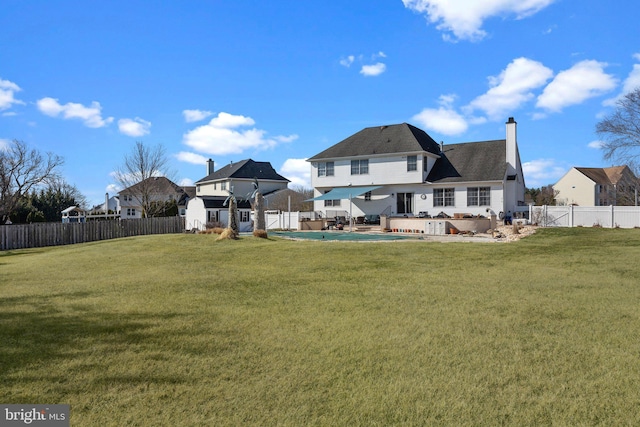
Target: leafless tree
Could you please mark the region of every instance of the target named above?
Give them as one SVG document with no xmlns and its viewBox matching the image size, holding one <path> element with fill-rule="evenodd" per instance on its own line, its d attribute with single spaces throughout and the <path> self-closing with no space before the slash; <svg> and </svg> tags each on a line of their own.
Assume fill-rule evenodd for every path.
<svg viewBox="0 0 640 427">
<path fill-rule="evenodd" d="M 131 152 L 125 156 L 122 166 L 116 171 L 115 176 L 117 181 L 128 194 L 137 199 L 142 207 L 144 217 L 151 217 L 157 215 L 158 211 L 164 209 L 164 205 L 157 200 L 157 182 L 152 178 L 163 176 L 171 180 L 170 176 L 169 161 L 165 149 L 162 145 L 157 145 L 153 147 L 149 147 L 142 142 L 137 141 Z"/>
<path fill-rule="evenodd" d="M 285 191 L 281 191 L 275 196 L 270 199 L 268 209 L 273 210 L 287 211 L 289 207 L 289 198 L 290 196 L 291 210 L 294 211 L 299 211 L 308 212 L 313 210 L 313 202 L 305 201 L 313 197 L 313 190 L 302 186 L 293 186 Z"/>
<path fill-rule="evenodd" d="M 4 149 L 0 149 L 0 224 L 5 224 L 9 217 L 29 191 L 41 184 L 52 183 L 60 178 L 58 169 L 64 162 L 62 158 L 52 153 L 47 153 L 43 155 L 35 149 L 30 150 L 23 141 L 14 140 Z"/>
<path fill-rule="evenodd" d="M 602 147 L 605 160 L 613 160 L 622 164 L 632 165 L 637 163 L 640 158 L 640 86 L 634 90 L 628 93 L 616 102 L 617 108 L 610 116 L 606 117 L 596 125 L 596 131 L 604 141 Z"/>
</svg>

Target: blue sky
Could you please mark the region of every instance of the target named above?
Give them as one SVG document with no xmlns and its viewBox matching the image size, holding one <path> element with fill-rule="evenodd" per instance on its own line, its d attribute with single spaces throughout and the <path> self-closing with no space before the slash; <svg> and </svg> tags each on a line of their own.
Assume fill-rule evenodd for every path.
<svg viewBox="0 0 640 427">
<path fill-rule="evenodd" d="M 163 144 L 171 161 L 177 183 L 190 184 L 206 175 L 204 160 L 211 157 L 218 167 L 247 158 L 269 162 L 295 185 L 309 186 L 309 164 L 303 161 L 365 127 L 408 122 L 426 130 L 435 140 L 447 143 L 503 139 L 508 116 L 518 121 L 518 142 L 528 188 L 555 183 L 571 166 L 598 167 L 612 166 L 603 161 L 594 129 L 600 119 L 611 112 L 617 97 L 640 85 L 640 3 L 630 0 L 613 3 L 594 0 L 415 0 L 301 2 L 289 0 L 273 2 L 247 1 L 68 1 L 2 0 L 0 23 L 0 146 L 16 138 L 43 152 L 51 151 L 65 158 L 64 176 L 94 204 L 103 200 L 105 191 L 118 192 L 113 173 L 138 140 L 150 145 Z"/>
</svg>

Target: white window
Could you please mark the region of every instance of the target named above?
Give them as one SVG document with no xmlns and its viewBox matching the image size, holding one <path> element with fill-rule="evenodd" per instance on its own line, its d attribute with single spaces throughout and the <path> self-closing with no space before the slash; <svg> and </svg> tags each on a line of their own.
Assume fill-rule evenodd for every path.
<svg viewBox="0 0 640 427">
<path fill-rule="evenodd" d="M 221 182 L 221 190 L 226 190 L 227 186 L 226 183 L 227 185 L 226 181 L 222 181 L 224 182 Z"/>
<path fill-rule="evenodd" d="M 324 206 L 327 207 L 331 207 L 340 206 L 340 202 L 342 202 L 338 199 L 333 199 L 335 200 L 324 200 Z M 325 191 L 325 195 L 327 192 L 329 191 Z"/>
<path fill-rule="evenodd" d="M 127 208 L 127 216 L 136 216 L 136 209 L 132 208 Z"/>
<path fill-rule="evenodd" d="M 417 156 L 415 155 L 411 155 L 413 156 L 407 156 L 407 171 L 417 171 Z"/>
<path fill-rule="evenodd" d="M 364 193 L 364 200 L 367 201 L 371 201 L 371 191 Z"/>
<path fill-rule="evenodd" d="M 319 163 L 318 164 L 318 175 L 319 177 L 324 176 L 334 176 L 334 162 L 321 162 Z"/>
<path fill-rule="evenodd" d="M 352 160 L 351 163 L 351 175 L 358 175 L 367 174 L 369 173 L 368 166 L 369 166 L 368 159 L 362 159 L 358 160 Z"/>
<path fill-rule="evenodd" d="M 455 194 L 453 188 L 446 188 L 444 189 L 434 189 L 434 199 L 433 203 L 434 207 L 439 206 L 455 206 Z"/>
<path fill-rule="evenodd" d="M 491 202 L 490 197 L 490 187 L 471 187 L 467 189 L 467 206 L 490 206 Z"/>
<path fill-rule="evenodd" d="M 249 222 L 250 220 L 250 211 L 240 211 L 240 222 Z"/>
</svg>

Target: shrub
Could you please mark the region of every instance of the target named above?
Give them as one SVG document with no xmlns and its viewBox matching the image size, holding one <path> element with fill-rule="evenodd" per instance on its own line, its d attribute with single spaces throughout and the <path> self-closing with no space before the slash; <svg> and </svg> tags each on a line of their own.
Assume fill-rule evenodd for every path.
<svg viewBox="0 0 640 427">
<path fill-rule="evenodd" d="M 221 240 L 228 239 L 234 240 L 238 238 L 238 236 L 233 229 L 229 228 L 225 228 L 220 235 L 217 239 L 217 240 Z"/>
<path fill-rule="evenodd" d="M 255 237 L 262 238 L 268 238 L 268 234 L 266 230 L 254 230 L 253 232 L 253 236 Z"/>
</svg>

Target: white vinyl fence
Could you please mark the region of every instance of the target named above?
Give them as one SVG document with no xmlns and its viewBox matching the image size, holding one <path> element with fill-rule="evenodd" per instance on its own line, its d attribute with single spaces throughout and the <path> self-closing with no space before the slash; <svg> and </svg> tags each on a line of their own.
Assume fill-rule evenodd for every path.
<svg viewBox="0 0 640 427">
<path fill-rule="evenodd" d="M 318 219 L 320 215 L 315 212 L 298 212 L 300 211 L 292 212 L 266 211 L 265 215 L 266 223 L 266 230 L 280 229 L 297 230 L 299 226 L 299 221 L 303 219 Z"/>
<path fill-rule="evenodd" d="M 596 206 L 592 207 L 582 206 L 530 206 L 529 213 L 529 218 L 531 223 L 546 227 L 576 227 L 581 226 L 585 227 L 626 228 L 631 228 L 640 227 L 640 207 L 632 206 Z"/>
</svg>

